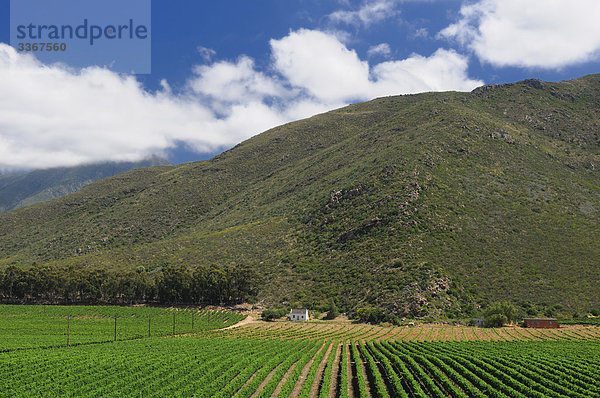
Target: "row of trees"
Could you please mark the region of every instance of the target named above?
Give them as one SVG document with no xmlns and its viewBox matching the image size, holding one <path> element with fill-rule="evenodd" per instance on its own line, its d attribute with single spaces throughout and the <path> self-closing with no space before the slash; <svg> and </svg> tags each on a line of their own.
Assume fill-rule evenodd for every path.
<svg viewBox="0 0 600 398">
<path fill-rule="evenodd" d="M 233 304 L 245 301 L 256 296 L 259 284 L 258 274 L 248 266 L 199 266 L 195 267 L 166 265 L 150 272 L 141 266 L 133 270 L 112 270 L 93 268 L 56 267 L 44 265 L 25 268 L 10 266 L 0 270 L 0 299 L 5 302 L 25 302 L 111 304 L 153 303 L 172 304 Z"/>
</svg>

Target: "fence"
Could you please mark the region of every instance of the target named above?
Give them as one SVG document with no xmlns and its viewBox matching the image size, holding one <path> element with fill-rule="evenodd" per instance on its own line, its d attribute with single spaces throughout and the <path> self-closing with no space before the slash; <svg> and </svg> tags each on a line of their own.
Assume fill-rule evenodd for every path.
<svg viewBox="0 0 600 398">
<path fill-rule="evenodd" d="M 55 306 L 4 306 L 0 307 L 0 351 L 28 348 L 73 346 L 81 344 L 105 342 L 201 332 L 207 330 L 223 328 L 242 319 L 242 315 L 229 312 L 192 309 L 170 309 L 150 307 L 91 307 Z"/>
</svg>

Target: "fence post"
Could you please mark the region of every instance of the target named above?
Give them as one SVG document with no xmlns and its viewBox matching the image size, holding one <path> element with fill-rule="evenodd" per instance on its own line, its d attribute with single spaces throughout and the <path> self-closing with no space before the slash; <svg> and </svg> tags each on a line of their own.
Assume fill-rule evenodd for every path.
<svg viewBox="0 0 600 398">
<path fill-rule="evenodd" d="M 70 314 L 68 317 L 67 334 L 67 347 L 69 347 L 70 343 Z"/>
<path fill-rule="evenodd" d="M 151 337 L 151 314 L 149 314 L 148 327 L 148 337 Z"/>
<path fill-rule="evenodd" d="M 117 339 L 117 314 L 115 314 L 114 319 L 114 341 L 118 340 Z"/>
<path fill-rule="evenodd" d="M 173 315 L 173 335 L 175 335 L 175 319 L 176 313 L 174 310 Z"/>
<path fill-rule="evenodd" d="M 191 313 L 192 319 L 191 323 L 192 333 L 194 330 L 194 312 L 192 309 L 192 315 Z"/>
</svg>

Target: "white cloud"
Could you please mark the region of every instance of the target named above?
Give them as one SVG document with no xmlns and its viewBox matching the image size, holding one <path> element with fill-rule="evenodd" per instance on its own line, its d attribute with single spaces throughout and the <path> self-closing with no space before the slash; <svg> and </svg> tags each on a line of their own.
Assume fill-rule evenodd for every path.
<svg viewBox="0 0 600 398">
<path fill-rule="evenodd" d="M 368 26 L 372 24 L 394 16 L 399 13 L 395 8 L 395 1 L 391 0 L 376 0 L 365 2 L 358 10 L 352 11 L 339 10 L 328 15 L 329 20 L 334 23 L 342 23 L 352 25 L 361 25 Z"/>
<path fill-rule="evenodd" d="M 352 101 L 362 97 L 356 94 L 367 91 L 369 67 L 368 62 L 360 60 L 355 50 L 350 50 L 335 37 L 319 31 L 300 29 L 279 40 L 271 40 L 271 44 L 275 68 L 294 86 L 305 89 L 310 95 L 328 103 Z"/>
<path fill-rule="evenodd" d="M 160 153 L 182 142 L 198 152 L 213 152 L 233 145 L 271 127 L 326 111 L 352 102 L 381 96 L 437 90 L 469 90 L 483 83 L 467 76 L 467 58 L 453 51 L 441 49 L 427 57 L 415 54 L 406 59 L 370 65 L 333 35 L 318 31 L 301 29 L 271 43 L 272 62 L 267 71 L 258 70 L 253 60 L 245 55 L 232 62 L 223 61 L 195 67 L 187 85 L 182 92 L 174 93 L 166 80 L 161 81 L 162 89 L 154 93 L 148 92 L 134 77 L 119 75 L 102 68 L 70 69 L 60 65 L 44 65 L 31 56 L 19 54 L 10 46 L 0 43 L 0 169 L 24 169 L 71 165 L 106 160 L 136 160 L 152 154 Z"/>
<path fill-rule="evenodd" d="M 412 36 L 414 38 L 425 38 L 429 37 L 429 33 L 427 28 L 420 28 L 416 30 Z"/>
<path fill-rule="evenodd" d="M 200 152 L 208 152 L 237 143 L 250 136 L 287 120 L 258 101 L 250 99 L 244 104 L 232 106 L 224 119 L 220 118 L 208 107 L 191 95 L 172 95 L 166 81 L 162 82 L 163 90 L 153 94 L 146 91 L 134 77 L 122 76 L 101 68 L 89 68 L 79 71 L 71 70 L 59 65 L 44 65 L 30 56 L 18 54 L 12 47 L 0 43 L 0 156 L 0 169 L 23 169 L 73 165 L 88 162 L 111 160 L 137 160 L 173 147 L 177 141 L 183 141 Z"/>
<path fill-rule="evenodd" d="M 206 62 L 210 61 L 216 54 L 216 51 L 213 49 L 201 46 L 197 46 L 197 50 L 202 57 Z"/>
<path fill-rule="evenodd" d="M 597 20 L 600 13 L 600 2 L 596 0 L 530 0 L 526 1 L 516 0 L 481 0 L 473 4 L 463 5 L 460 11 L 461 17 L 456 23 L 449 26 L 438 34 L 442 37 L 455 39 L 473 51 L 483 61 L 498 66 L 512 66 L 546 68 L 558 68 L 597 59 L 600 54 L 600 25 Z"/>
<path fill-rule="evenodd" d="M 372 73 L 374 80 L 370 91 L 373 96 L 383 96 L 390 92 L 417 93 L 427 91 L 469 91 L 483 84 L 482 81 L 470 79 L 467 73 L 468 59 L 452 50 L 439 49 L 427 58 L 416 53 L 406 59 L 399 61 L 389 61 L 373 66 Z"/>
<path fill-rule="evenodd" d="M 388 57 L 391 53 L 391 49 L 388 43 L 380 43 L 380 44 L 373 46 L 372 46 L 368 49 L 367 54 L 369 57 L 377 55 Z"/>
<path fill-rule="evenodd" d="M 269 97 L 286 97 L 291 94 L 276 79 L 255 70 L 254 61 L 246 56 L 241 56 L 236 63 L 222 61 L 209 65 L 195 66 L 194 71 L 194 78 L 190 80 L 189 85 L 196 94 L 210 97 L 209 103 L 217 107 L 218 112 L 223 112 L 227 109 L 220 109 L 235 104 L 254 102 L 260 102 Z"/>
<path fill-rule="evenodd" d="M 304 91 L 317 100 L 324 103 L 336 103 L 367 99 L 380 96 L 428 91 L 457 90 L 470 90 L 484 83 L 469 78 L 467 74 L 468 63 L 467 58 L 451 50 L 440 49 L 428 57 L 415 54 L 404 60 L 389 61 L 371 66 L 359 58 L 355 51 L 350 50 L 335 38 L 319 31 L 307 30 L 298 30 L 279 40 L 271 40 L 275 67 L 290 84 Z"/>
</svg>

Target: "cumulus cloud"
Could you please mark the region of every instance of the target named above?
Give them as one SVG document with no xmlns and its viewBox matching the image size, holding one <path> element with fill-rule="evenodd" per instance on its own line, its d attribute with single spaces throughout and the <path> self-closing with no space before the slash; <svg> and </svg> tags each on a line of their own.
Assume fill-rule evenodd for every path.
<svg viewBox="0 0 600 398">
<path fill-rule="evenodd" d="M 438 90 L 469 90 L 483 83 L 467 76 L 467 58 L 451 50 L 440 49 L 429 56 L 414 54 L 407 58 L 370 65 L 333 35 L 319 31 L 302 29 L 270 42 L 272 63 L 267 70 L 259 70 L 251 58 L 242 55 L 235 61 L 221 61 L 195 67 L 184 89 L 174 93 L 166 80 L 161 81 L 161 90 L 149 93 L 134 77 L 121 75 L 96 67 L 77 70 L 60 65 L 44 65 L 29 55 L 18 54 L 10 45 L 0 44 L 0 169 L 26 169 L 73 165 L 104 160 L 137 160 L 152 154 L 160 154 L 182 142 L 197 152 L 213 152 L 233 145 L 271 127 L 358 101 L 380 96 Z"/>
<path fill-rule="evenodd" d="M 270 40 L 275 67 L 291 85 L 304 89 L 313 97 L 326 102 L 347 101 L 355 100 L 364 97 L 357 94 L 366 92 L 368 84 L 369 65 L 366 61 L 362 61 L 354 50 L 350 50 L 336 38 L 320 31 L 301 29 L 279 40 Z"/>
<path fill-rule="evenodd" d="M 461 6 L 460 19 L 440 32 L 438 36 L 456 40 L 470 49 L 483 61 L 498 66 L 511 66 L 545 68 L 558 68 L 597 59 L 600 54 L 600 25 L 597 20 L 600 13 L 600 3 L 596 0 L 530 0 L 526 1 L 514 0 L 479 0 L 478 2 Z"/>
<path fill-rule="evenodd" d="M 388 57 L 391 53 L 391 49 L 388 43 L 380 43 L 380 44 L 373 46 L 372 46 L 368 49 L 367 54 L 369 57 L 377 55 L 382 55 L 380 56 Z"/>
<path fill-rule="evenodd" d="M 78 71 L 59 65 L 44 65 L 31 56 L 18 54 L 12 47 L 0 43 L 0 157 L 0 169 L 24 169 L 74 165 L 89 162 L 109 160 L 137 160 L 175 146 L 177 141 L 183 141 L 199 152 L 210 152 L 222 147 L 234 144 L 251 135 L 285 121 L 263 104 L 252 100 L 231 107 L 225 118 L 220 118 L 208 107 L 191 95 L 173 95 L 164 80 L 163 91 L 148 93 L 134 77 L 120 75 L 101 68 L 88 68 Z"/>
<path fill-rule="evenodd" d="M 389 61 L 371 66 L 367 62 L 360 59 L 355 51 L 350 49 L 333 37 L 319 31 L 301 29 L 279 40 L 271 40 L 275 67 L 291 85 L 305 91 L 312 97 L 324 103 L 345 102 L 393 94 L 449 90 L 470 90 L 482 84 L 481 81 L 470 79 L 467 73 L 468 59 L 452 50 L 440 49 L 428 57 L 415 54 L 404 60 Z"/>
<path fill-rule="evenodd" d="M 241 56 L 235 63 L 222 61 L 209 65 L 195 66 L 194 71 L 194 77 L 188 82 L 191 89 L 197 94 L 209 97 L 206 103 L 210 104 L 223 114 L 231 104 L 238 104 L 252 102 L 261 102 L 267 98 L 280 97 L 286 98 L 292 94 L 275 78 L 255 70 L 254 60 L 246 56 Z"/>
<path fill-rule="evenodd" d="M 469 91 L 483 84 L 480 80 L 469 79 L 467 72 L 468 59 L 453 50 L 439 49 L 428 57 L 415 54 L 406 59 L 399 61 L 389 61 L 373 66 L 372 75 L 375 80 L 372 84 L 370 92 L 372 96 L 383 96 L 390 92 L 415 93 L 427 91 Z"/>
<path fill-rule="evenodd" d="M 378 0 L 365 2 L 357 11 L 338 10 L 328 15 L 329 20 L 333 23 L 342 23 L 352 25 L 362 25 L 366 27 L 370 26 L 372 24 L 394 16 L 400 13 L 395 8 L 395 1 L 391 0 Z"/>
</svg>

